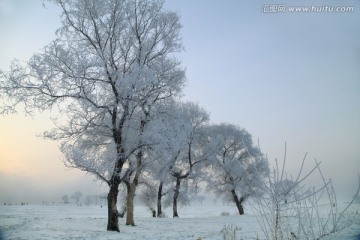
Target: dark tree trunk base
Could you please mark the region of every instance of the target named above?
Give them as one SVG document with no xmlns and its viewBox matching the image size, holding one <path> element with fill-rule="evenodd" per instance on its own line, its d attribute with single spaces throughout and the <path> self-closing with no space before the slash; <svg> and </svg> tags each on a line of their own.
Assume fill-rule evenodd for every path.
<svg viewBox="0 0 360 240">
<path fill-rule="evenodd" d="M 180 217 L 178 216 L 177 207 L 177 199 L 179 195 L 180 191 L 180 185 L 181 181 L 179 177 L 177 178 L 176 179 L 176 185 L 174 190 L 173 203 L 173 216 L 174 218 L 176 217 Z"/>
<path fill-rule="evenodd" d="M 110 190 L 107 197 L 108 205 L 108 219 L 107 230 L 110 231 L 115 231 L 120 232 L 118 220 L 119 214 L 117 210 L 117 202 L 118 190 L 118 186 L 119 185 L 115 184 L 110 188 Z"/>
<path fill-rule="evenodd" d="M 158 189 L 157 200 L 157 217 L 162 217 L 162 198 L 163 194 L 162 193 L 163 183 L 161 182 Z"/>
<path fill-rule="evenodd" d="M 234 201 L 238 210 L 239 214 L 240 215 L 244 215 L 244 209 L 242 204 L 245 199 L 243 197 L 239 198 L 236 193 L 234 189 L 232 190 L 231 191 L 233 198 Z"/>
</svg>

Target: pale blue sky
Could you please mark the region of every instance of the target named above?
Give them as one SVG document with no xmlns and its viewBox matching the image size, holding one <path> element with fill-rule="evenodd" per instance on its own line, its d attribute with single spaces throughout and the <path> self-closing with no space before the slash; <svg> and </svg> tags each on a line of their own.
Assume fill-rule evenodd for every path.
<svg viewBox="0 0 360 240">
<path fill-rule="evenodd" d="M 177 11 L 181 14 L 183 26 L 182 34 L 185 51 L 179 55 L 187 69 L 188 82 L 185 91 L 185 99 L 197 102 L 210 112 L 212 123 L 229 122 L 245 127 L 253 136 L 254 140 L 260 139 L 262 150 L 269 155 L 269 160 L 283 157 L 284 141 L 288 143 L 288 167 L 293 172 L 300 163 L 305 152 L 309 152 L 308 165 L 312 165 L 314 157 L 323 162 L 322 167 L 325 175 L 332 178 L 340 194 L 349 197 L 355 189 L 355 185 L 360 166 L 360 1 L 285 1 L 286 6 L 294 5 L 299 6 L 354 6 L 354 13 L 262 13 L 261 8 L 268 1 L 210 0 L 183 1 L 167 0 L 165 4 L 166 8 Z M 0 69 L 6 69 L 14 57 L 24 60 L 54 38 L 54 33 L 59 24 L 58 11 L 49 4 L 48 9 L 43 9 L 40 1 L 30 0 L 0 0 Z M 56 153 L 54 159 L 48 160 L 56 163 L 54 169 L 60 177 L 52 184 L 61 184 L 61 178 L 68 178 L 69 171 L 65 171 L 58 159 L 60 154 Z M 12 128 L 10 117 L 0 117 L 0 129 L 4 126 Z M 20 177 L 36 182 L 36 176 L 16 174 Z M 21 114 L 15 117 L 27 123 L 35 120 L 25 118 Z M 2 177 L 7 180 L 6 170 L 0 169 L 0 183 Z M 49 187 L 50 183 L 36 190 L 40 192 Z M 8 158 L 1 157 L 0 161 L 19 161 Z M 0 151 L 6 151 L 5 145 L 0 146 Z M 86 182 L 88 177 L 78 181 Z M 23 162 L 24 167 L 30 162 Z M 45 131 L 46 124 L 41 125 Z M 43 116 L 41 121 L 48 119 Z M 36 140 L 39 145 L 42 140 Z"/>
<path fill-rule="evenodd" d="M 308 164 L 313 164 L 314 157 L 322 161 L 325 174 L 333 179 L 340 192 L 345 189 L 348 183 L 353 188 L 356 181 L 356 173 L 360 171 L 360 7 L 359 1 L 341 1 L 341 6 L 354 6 L 355 13 L 286 13 L 265 14 L 261 12 L 261 7 L 266 1 L 256 3 L 248 1 L 226 1 L 226 5 L 216 0 L 208 1 L 186 1 L 168 1 L 168 5 L 182 12 L 184 44 L 186 48 L 183 59 L 188 71 L 189 86 L 185 91 L 189 99 L 196 101 L 208 109 L 214 122 L 230 122 L 235 123 L 249 130 L 255 140 L 259 138 L 263 151 L 267 153 L 270 159 L 282 158 L 284 142 L 287 140 L 289 165 L 298 166 L 305 152 L 309 152 Z M 286 1 L 287 6 L 294 5 L 339 6 L 340 1 Z"/>
</svg>

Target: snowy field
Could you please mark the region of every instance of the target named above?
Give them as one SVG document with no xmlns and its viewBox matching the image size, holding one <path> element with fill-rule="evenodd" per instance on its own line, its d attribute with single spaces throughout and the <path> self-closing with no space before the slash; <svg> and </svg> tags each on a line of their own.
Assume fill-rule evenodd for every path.
<svg viewBox="0 0 360 240">
<path fill-rule="evenodd" d="M 151 239 L 155 240 L 166 239 L 190 239 L 199 240 L 214 239 L 218 240 L 223 239 L 222 230 L 225 225 L 231 225 L 240 229 L 236 231 L 236 239 L 256 239 L 257 235 L 260 239 L 264 239 L 263 235 L 254 215 L 250 213 L 243 216 L 236 215 L 235 209 L 230 206 L 226 206 L 219 204 L 201 204 L 194 206 L 190 206 L 179 209 L 180 218 L 174 219 L 170 217 L 160 219 L 151 217 L 149 211 L 144 207 L 138 205 L 135 209 L 135 221 L 138 226 L 132 227 L 124 225 L 124 219 L 120 219 L 120 227 L 121 233 L 106 231 L 107 217 L 107 207 L 93 206 L 55 205 L 48 206 L 38 205 L 28 205 L 22 206 L 16 205 L 8 206 L 0 205 L 0 228 L 2 231 L 3 239 L 9 240 L 16 239 L 50 239 L 76 239 L 81 240 L 86 239 L 95 240 L 100 239 L 104 240 L 121 239 L 131 240 L 132 239 Z M 346 228 L 334 234 L 323 239 L 330 240 L 328 239 L 356 240 L 360 239 L 360 220 L 359 213 L 357 213 L 357 218 L 350 223 Z M 359 204 L 353 206 L 352 213 L 356 213 L 359 209 Z M 168 208 L 166 214 L 171 216 Z"/>
</svg>

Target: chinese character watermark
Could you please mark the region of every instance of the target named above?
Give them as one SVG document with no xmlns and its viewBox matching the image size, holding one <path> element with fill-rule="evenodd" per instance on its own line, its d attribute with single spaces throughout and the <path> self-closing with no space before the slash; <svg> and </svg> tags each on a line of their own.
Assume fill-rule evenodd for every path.
<svg viewBox="0 0 360 240">
<path fill-rule="evenodd" d="M 268 5 L 263 5 L 262 8 L 262 12 L 265 13 L 284 13 L 286 11 L 286 7 L 285 5 L 277 4 L 266 4 Z"/>
<path fill-rule="evenodd" d="M 350 13 L 355 11 L 355 7 L 353 6 L 337 6 L 321 5 L 295 6 L 287 6 L 283 4 L 264 4 L 266 5 L 262 5 L 261 9 L 262 13 L 283 13 L 287 12 L 292 13 Z"/>
</svg>

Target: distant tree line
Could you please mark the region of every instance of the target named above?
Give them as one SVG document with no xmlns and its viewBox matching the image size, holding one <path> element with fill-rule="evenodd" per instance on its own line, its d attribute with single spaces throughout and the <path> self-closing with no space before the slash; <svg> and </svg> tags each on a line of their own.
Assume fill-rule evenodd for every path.
<svg viewBox="0 0 360 240">
<path fill-rule="evenodd" d="M 83 205 L 97 205 L 104 204 L 104 200 L 106 199 L 106 195 L 102 194 L 89 195 L 83 196 L 82 192 L 80 191 L 75 191 L 69 198 L 69 195 L 63 195 L 61 199 L 63 204 L 76 204 L 80 206 Z"/>
</svg>

